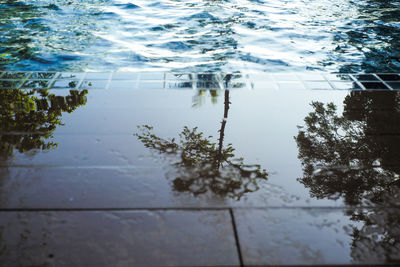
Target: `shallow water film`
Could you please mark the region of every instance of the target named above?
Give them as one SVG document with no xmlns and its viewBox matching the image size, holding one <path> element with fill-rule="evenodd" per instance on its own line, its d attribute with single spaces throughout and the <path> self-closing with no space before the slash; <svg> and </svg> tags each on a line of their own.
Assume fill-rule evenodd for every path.
<svg viewBox="0 0 400 267">
<path fill-rule="evenodd" d="M 16 70 L 70 70 L 77 71 L 126 70 L 222 71 L 250 70 L 255 71 L 294 71 L 319 70 L 341 72 L 400 72 L 400 5 L 399 1 L 375 0 L 343 0 L 339 1 L 315 0 L 295 0 L 291 1 L 269 0 L 247 0 L 191 1 L 167 0 L 163 1 L 145 0 L 128 1 L 124 0 L 56 1 L 26 1 L 0 0 L 0 68 Z"/>
<path fill-rule="evenodd" d="M 400 263 L 400 2 L 384 0 L 283 0 L 69 0 L 0 0 L 0 266 L 182 266 L 187 266 L 344 265 L 395 265 Z"/>
<path fill-rule="evenodd" d="M 67 266 L 84 265 L 107 266 L 117 263 L 122 266 L 245 266 L 303 264 L 386 264 L 399 263 L 400 136 L 400 74 L 360 75 L 330 74 L 267 74 L 123 73 L 2 72 L 0 76 L 0 126 L 0 266 Z"/>
</svg>

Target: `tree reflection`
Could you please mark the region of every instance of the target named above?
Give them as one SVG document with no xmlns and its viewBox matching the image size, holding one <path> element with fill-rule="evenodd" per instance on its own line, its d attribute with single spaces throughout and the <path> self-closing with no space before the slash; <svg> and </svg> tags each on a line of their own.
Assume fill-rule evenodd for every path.
<svg viewBox="0 0 400 267">
<path fill-rule="evenodd" d="M 173 164 L 174 168 L 173 189 L 179 192 L 190 192 L 195 196 L 209 192 L 216 194 L 222 197 L 230 197 L 238 200 L 245 194 L 249 192 L 253 192 L 259 189 L 258 181 L 267 179 L 268 173 L 257 164 L 245 164 L 243 158 L 235 158 L 234 151 L 232 144 L 223 145 L 226 122 L 227 122 L 229 107 L 229 90 L 225 90 L 224 115 L 219 132 L 219 136 L 218 143 L 212 141 L 212 136 L 205 137 L 202 132 L 198 132 L 197 127 L 191 129 L 186 126 L 179 135 L 179 141 L 174 139 L 164 139 L 159 137 L 152 132 L 153 127 L 146 125 L 138 126 L 139 132 L 135 135 L 145 146 L 162 154 L 173 156 L 175 160 Z"/>
<path fill-rule="evenodd" d="M 400 169 L 400 93 L 393 91 L 353 91 L 344 99 L 344 111 L 342 116 L 338 115 L 336 106 L 332 103 L 324 104 L 320 102 L 312 102 L 313 111 L 305 119 L 305 127 L 299 127 L 299 134 L 295 137 L 299 150 L 299 157 L 302 162 L 304 175 L 299 181 L 309 189 L 312 197 L 336 199 L 342 196 L 346 204 L 356 205 L 365 203 L 374 207 L 369 209 L 357 209 L 349 211 L 352 220 L 365 222 L 362 227 L 353 229 L 352 258 L 358 262 L 371 261 L 399 262 L 400 248 L 399 244 L 400 238 L 399 223 L 400 219 L 399 210 L 390 208 L 398 206 L 400 198 L 400 181 L 399 177 Z"/>
<path fill-rule="evenodd" d="M 0 138 L 0 159 L 6 159 L 11 156 L 15 150 L 21 153 L 36 149 L 48 150 L 57 146 L 57 144 L 48 140 L 52 135 L 57 126 L 63 125 L 61 121 L 62 112 L 66 112 L 71 113 L 78 107 L 86 104 L 86 98 L 87 90 L 70 90 L 68 96 L 59 96 L 45 89 L 18 90 L 16 89 L 0 89 L 0 123 L 1 127 Z"/>
<path fill-rule="evenodd" d="M 316 101 L 311 104 L 314 109 L 305 119 L 305 127 L 299 127 L 299 132 L 296 138 L 299 150 L 299 156 L 304 168 L 304 177 L 300 179 L 301 183 L 310 188 L 312 196 L 319 198 L 334 198 L 343 197 L 347 204 L 358 204 L 362 199 L 379 200 L 382 193 L 389 192 L 393 185 L 399 185 L 398 172 L 400 171 L 398 161 L 400 154 L 400 131 L 399 124 L 400 120 L 399 97 L 399 92 L 387 92 L 372 91 L 368 92 L 354 91 L 349 94 L 344 101 L 344 109 L 343 116 L 337 115 L 336 107 L 333 103 L 325 104 Z"/>
</svg>

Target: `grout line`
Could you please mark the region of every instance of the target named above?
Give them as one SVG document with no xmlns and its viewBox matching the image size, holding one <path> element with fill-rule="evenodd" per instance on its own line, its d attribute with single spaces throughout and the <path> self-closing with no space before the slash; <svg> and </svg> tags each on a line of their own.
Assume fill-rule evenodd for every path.
<svg viewBox="0 0 400 267">
<path fill-rule="evenodd" d="M 29 72 L 31 73 L 28 73 L 22 81 L 17 87 L 16 89 L 21 89 L 21 88 L 28 80 L 33 74 L 33 72 Z"/>
<path fill-rule="evenodd" d="M 377 89 L 367 89 L 361 81 L 355 77 L 359 73 L 337 73 L 321 72 L 322 80 L 317 82 L 324 82 L 328 83 L 331 89 L 329 90 L 348 90 L 350 91 L 359 90 L 373 91 Z M 245 71 L 242 74 L 247 89 L 254 89 L 254 83 L 264 80 L 261 78 L 265 77 L 267 81 L 270 81 L 271 85 L 270 89 L 277 90 L 275 91 L 283 90 L 280 85 L 280 82 L 287 82 L 291 81 L 284 78 L 280 80 L 275 77 L 276 74 L 291 74 L 295 75 L 296 79 L 295 81 L 300 82 L 303 87 L 308 90 L 315 90 L 310 87 L 310 81 L 303 77 L 297 72 L 281 72 L 271 73 L 265 72 L 263 76 L 258 80 L 251 80 L 251 75 Z M 26 74 L 26 76 L 20 79 L 21 82 L 14 86 L 17 89 L 22 89 L 24 84 L 28 81 L 33 80 L 39 80 L 50 81 L 45 89 L 52 89 L 56 81 L 64 72 L 45 72 L 48 73 L 53 73 L 56 75 L 49 80 L 47 79 L 32 79 L 31 77 L 36 73 L 43 73 L 39 71 L 19 71 Z M 335 84 L 337 80 L 330 80 L 327 75 L 330 74 L 345 75 L 351 78 L 349 82 L 357 85 L 359 88 L 340 89 Z M 198 90 L 197 85 L 201 80 L 197 79 L 197 75 L 204 74 L 201 72 L 195 72 L 191 73 L 178 73 L 181 75 L 189 75 L 188 81 L 184 80 L 183 82 L 191 82 L 193 90 Z M 392 81 L 386 81 L 378 75 L 381 73 L 368 73 L 375 77 L 380 82 L 390 91 L 400 91 L 388 84 Z M 167 78 L 168 73 L 177 74 L 173 72 L 163 72 L 163 88 L 168 90 L 168 82 L 173 82 L 177 83 L 182 81 L 177 79 L 175 80 Z M 143 73 L 139 72 L 130 72 L 137 74 L 136 80 L 132 80 L 135 88 L 139 89 L 142 82 Z M 87 72 L 81 72 L 82 75 L 74 89 L 80 89 L 86 80 Z M 222 89 L 221 83 L 223 83 L 220 76 L 228 75 L 227 73 L 221 72 L 213 72 L 212 74 L 216 75 L 218 82 L 218 88 L 214 89 Z M 105 75 L 109 73 L 105 87 L 105 89 L 109 89 L 111 85 L 114 74 L 114 72 L 106 72 Z M 0 71 L 0 79 L 16 81 L 18 79 L 4 79 L 6 73 L 15 73 L 12 71 L 8 72 L 4 71 Z M 162 78 L 146 80 L 144 81 L 160 81 Z M 382 73 L 385 74 L 400 75 L 400 73 Z M 207 75 L 211 73 L 203 73 Z M 230 73 L 233 75 L 236 73 Z M 129 79 L 125 81 L 130 81 Z"/>
<path fill-rule="evenodd" d="M 118 169 L 116 170 L 135 169 L 154 169 L 154 166 L 132 165 L 79 165 L 69 165 L 71 166 L 65 165 L 20 165 L 16 164 L 12 165 L 4 165 L 0 164 L 0 169 L 3 168 L 16 168 L 25 169 L 23 168 L 30 169 L 32 168 L 37 169 L 74 169 L 78 170 L 89 169 L 98 169 L 109 170 L 113 170 Z"/>
<path fill-rule="evenodd" d="M 301 76 L 297 73 L 295 75 L 298 81 L 300 81 L 300 82 L 302 85 L 304 89 L 309 90 L 310 90 L 310 89 L 305 82 Z"/>
<path fill-rule="evenodd" d="M 163 89 L 166 90 L 166 83 L 167 85 L 166 76 L 166 72 L 164 72 L 163 75 Z"/>
<path fill-rule="evenodd" d="M 111 72 L 108 78 L 107 85 L 106 83 L 105 90 L 108 90 L 110 86 L 112 79 L 114 73 L 112 72 Z"/>
<path fill-rule="evenodd" d="M 235 243 L 236 243 L 237 251 L 239 259 L 240 266 L 243 267 L 244 265 L 241 249 L 240 244 L 237 228 L 235 219 L 234 215 L 233 210 L 232 208 L 229 208 L 229 212 L 231 217 L 232 225 L 234 233 Z"/>
<path fill-rule="evenodd" d="M 0 212 L 58 212 L 77 212 L 112 211 L 141 211 L 145 210 L 154 211 L 175 211 L 179 210 L 186 211 L 219 211 L 223 210 L 228 211 L 230 207 L 197 207 L 199 208 L 193 207 L 140 207 L 138 208 L 0 208 Z"/>
<path fill-rule="evenodd" d="M 87 72 L 85 72 L 82 76 L 82 77 L 74 89 L 77 90 L 79 90 L 83 83 L 87 75 Z"/>
<path fill-rule="evenodd" d="M 332 89 L 336 90 L 340 90 L 334 85 L 334 83 L 328 79 L 325 75 L 325 74 L 322 73 L 322 76 L 326 82 L 330 85 Z"/>
<path fill-rule="evenodd" d="M 61 72 L 57 72 L 51 80 L 50 80 L 46 89 L 51 89 L 53 86 L 57 78 L 62 74 Z"/>
<path fill-rule="evenodd" d="M 385 86 L 389 88 L 389 90 L 393 91 L 393 88 L 383 80 L 375 73 L 376 74 L 372 74 L 372 75 L 385 85 Z"/>
<path fill-rule="evenodd" d="M 360 81 L 351 74 L 348 74 L 351 78 L 353 81 L 354 82 L 359 85 L 362 90 L 367 90 L 361 82 L 358 82 Z"/>
<path fill-rule="evenodd" d="M 134 208 L 124 207 L 117 208 L 113 207 L 89 208 L 26 208 L 0 208 L 0 212 L 83 212 L 106 211 L 141 211 L 145 210 L 152 211 L 180 211 L 178 210 L 187 211 L 227 211 L 232 212 L 230 216 L 233 216 L 233 209 L 240 210 L 296 210 L 333 210 L 356 209 L 400 209 L 400 206 L 364 206 L 350 207 L 352 206 L 344 207 L 300 207 L 302 206 L 294 207 L 284 207 L 286 206 L 278 207 L 232 207 L 226 206 L 228 207 L 138 207 Z M 235 230 L 236 228 L 236 220 L 235 222 Z"/>
</svg>

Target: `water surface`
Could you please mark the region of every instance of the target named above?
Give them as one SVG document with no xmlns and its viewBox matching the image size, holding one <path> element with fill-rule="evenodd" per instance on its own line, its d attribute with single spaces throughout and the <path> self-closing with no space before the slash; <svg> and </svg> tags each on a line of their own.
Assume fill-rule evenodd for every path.
<svg viewBox="0 0 400 267">
<path fill-rule="evenodd" d="M 1 69 L 24 70 L 72 70 L 76 71 L 125 70 L 219 71 L 298 71 L 315 70 L 349 72 L 400 72 L 400 5 L 397 1 L 365 0 L 356 1 L 298 0 L 291 1 L 269 0 L 181 1 L 177 0 L 155 1 L 140 0 L 42 1 L 2 1 L 0 3 L 0 65 Z"/>
</svg>

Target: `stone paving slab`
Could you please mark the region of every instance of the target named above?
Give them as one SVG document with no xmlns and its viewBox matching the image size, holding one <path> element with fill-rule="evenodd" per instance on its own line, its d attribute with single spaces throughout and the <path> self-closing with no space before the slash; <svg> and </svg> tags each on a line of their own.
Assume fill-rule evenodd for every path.
<svg viewBox="0 0 400 267">
<path fill-rule="evenodd" d="M 331 209 L 327 208 L 293 209 L 265 209 L 261 210 L 249 209 L 235 209 L 234 212 L 243 261 L 245 266 L 291 265 L 305 265 L 378 264 L 399 262 L 400 248 L 394 240 L 398 235 L 399 228 L 398 221 L 399 209 L 365 209 L 360 212 L 352 209 Z M 361 217 L 356 218 L 357 214 L 364 214 L 367 223 L 363 225 Z"/>
<path fill-rule="evenodd" d="M 77 208 L 90 209 L 113 208 L 120 209 L 143 208 L 216 208 L 239 207 L 279 207 L 284 206 L 299 207 L 316 205 L 321 206 L 344 206 L 339 202 L 325 201 L 321 200 L 317 202 L 307 197 L 290 194 L 283 187 L 268 181 L 262 181 L 257 185 L 261 188 L 252 194 L 246 194 L 239 199 L 206 192 L 197 195 L 189 191 L 179 191 L 174 184 L 175 176 L 165 175 L 169 173 L 174 174 L 173 169 L 157 167 L 133 166 L 99 166 L 92 166 L 40 167 L 36 166 L 26 167 L 0 167 L 0 175 L 2 179 L 0 189 L 0 209 L 62 209 Z M 275 179 L 281 179 L 276 174 Z"/>
<path fill-rule="evenodd" d="M 318 199 L 309 195 L 309 189 L 295 180 L 304 176 L 301 164 L 297 157 L 299 152 L 294 138 L 298 133 L 297 125 L 303 124 L 304 119 L 311 110 L 311 101 L 333 102 L 343 110 L 343 101 L 349 97 L 362 103 L 371 102 L 369 109 L 376 117 L 374 131 L 369 130 L 362 140 L 367 143 L 387 147 L 395 147 L 400 142 L 398 125 L 393 104 L 397 93 L 390 91 L 299 91 L 286 90 L 274 91 L 259 90 L 249 91 L 242 90 L 231 92 L 229 115 L 225 136 L 225 144 L 232 143 L 237 152 L 250 163 L 259 163 L 268 171 L 268 179 L 256 182 L 258 187 L 244 194 L 229 197 L 211 193 L 198 194 L 188 189 L 175 190 L 174 183 L 179 174 L 173 164 L 175 158 L 165 154 L 160 154 L 147 148 L 134 136 L 138 124 L 149 124 L 154 126 L 156 134 L 163 138 L 177 138 L 183 126 L 198 127 L 205 135 L 213 135 L 216 142 L 221 123 L 223 103 L 206 103 L 200 108 L 192 108 L 193 91 L 99 90 L 92 90 L 88 95 L 87 104 L 70 113 L 63 113 L 62 122 L 66 125 L 57 127 L 50 140 L 58 145 L 53 149 L 35 149 L 21 152 L 14 150 L 12 156 L 0 162 L 2 175 L 2 208 L 68 208 L 72 207 L 97 208 L 103 207 L 112 208 L 175 207 L 277 207 L 283 206 L 300 207 L 344 207 L 343 202 L 334 195 L 324 194 Z M 353 169 L 350 177 L 343 172 L 330 178 L 336 179 L 340 192 L 351 193 L 351 177 L 375 177 L 378 172 Z M 386 167 L 398 168 L 396 149 L 387 154 Z M 8 138 L 33 138 L 30 134 L 18 131 L 1 133 Z M 305 184 L 318 193 L 318 188 L 329 185 L 324 183 L 324 172 L 319 180 Z M 363 111 L 362 106 L 350 105 L 346 109 L 356 115 Z M 212 191 L 207 179 L 198 179 L 198 184 L 206 185 L 206 191 Z M 57 90 L 61 95 L 69 95 L 69 90 Z M 238 192 L 246 192 L 243 186 Z M 52 186 L 60 191 L 51 191 Z M 28 119 L 26 125 L 32 125 Z M 41 133 L 34 133 L 40 137 Z"/>
<path fill-rule="evenodd" d="M 240 265 L 231 219 L 229 211 L 193 211 L 172 210 L 168 211 L 79 211 L 19 212 L 0 212 L 0 266 L 145 266 L 236 266 Z"/>
<path fill-rule="evenodd" d="M 33 264 L 64 265 L 82 265 L 161 266 L 257 266 L 267 264 L 367 264 L 400 262 L 398 241 L 398 185 L 400 132 L 398 114 L 399 74 L 272 73 L 268 74 L 136 73 L 0 72 L 1 108 L 6 119 L 1 126 L 0 189 L 0 265 L 13 266 Z M 188 167 L 181 147 L 186 125 L 190 136 L 214 144 L 213 152 L 232 146 L 236 163 L 243 159 L 241 168 L 228 162 L 218 166 L 218 172 L 206 165 Z M 207 156 L 210 146 L 198 153 Z"/>
</svg>

